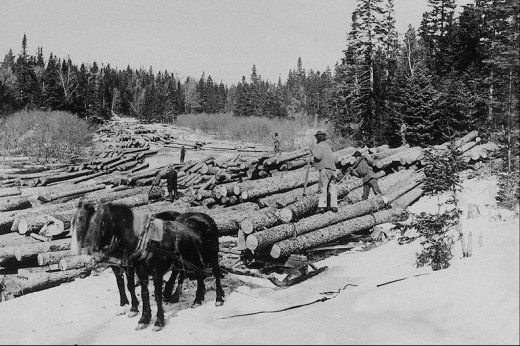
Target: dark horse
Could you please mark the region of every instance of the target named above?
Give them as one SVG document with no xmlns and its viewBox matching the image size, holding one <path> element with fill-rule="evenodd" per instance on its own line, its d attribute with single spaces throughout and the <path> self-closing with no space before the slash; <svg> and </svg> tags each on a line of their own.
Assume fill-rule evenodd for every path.
<svg viewBox="0 0 520 346">
<path fill-rule="evenodd" d="M 151 321 L 151 313 L 148 286 L 148 278 L 152 274 L 155 288 L 155 297 L 157 304 L 157 319 L 154 330 L 161 329 L 164 325 L 164 312 L 162 304 L 163 293 L 162 288 L 164 274 L 172 267 L 172 274 L 165 287 L 164 296 L 166 301 L 178 301 L 185 275 L 197 279 L 197 288 L 195 300 L 193 306 L 201 305 L 205 294 L 204 278 L 206 273 L 206 268 L 211 268 L 216 283 L 216 306 L 222 305 L 224 294 L 220 281 L 220 268 L 218 264 L 218 229 L 213 219 L 205 213 L 188 212 L 180 214 L 176 212 L 169 212 L 157 214 L 155 218 L 163 221 L 163 235 L 161 239 L 152 250 L 142 250 L 136 254 L 146 224 L 141 215 L 135 215 L 128 206 L 108 203 L 102 203 L 97 206 L 87 221 L 77 219 L 78 224 L 85 223 L 89 226 L 83 228 L 82 236 L 77 231 L 75 237 L 79 248 L 85 247 L 91 252 L 101 251 L 107 256 L 130 260 L 127 270 L 128 287 L 132 296 L 132 310 L 137 311 L 137 300 L 133 291 L 133 269 L 137 274 L 141 288 L 143 304 L 143 311 L 137 329 L 145 328 Z M 175 293 L 172 297 L 174 281 L 179 273 L 179 282 Z M 124 284 L 120 285 L 118 280 L 118 287 L 123 288 Z"/>
<path fill-rule="evenodd" d="M 133 265 L 129 265 L 128 260 L 129 254 L 125 251 L 118 253 L 113 253 L 111 257 L 116 258 L 122 265 L 113 265 L 111 268 L 115 276 L 120 298 L 120 307 L 126 307 L 129 303 L 124 286 L 124 273 L 127 277 L 127 287 L 130 293 L 132 302 L 130 311 L 128 313 L 128 317 L 135 317 L 138 313 L 138 301 L 135 292 L 135 269 Z M 91 220 L 96 210 L 96 205 L 80 201 L 77 208 L 75 215 L 72 221 L 72 236 L 71 249 L 72 253 L 78 254 L 81 249 L 86 247 L 86 236 L 90 233 L 89 228 L 92 227 Z M 182 284 L 185 278 L 184 273 L 180 273 L 177 288 L 174 295 L 172 295 L 173 288 L 177 274 L 173 272 L 165 287 L 164 296 L 166 302 L 174 303 L 178 302 L 182 289 Z M 179 214 L 178 212 L 171 211 L 156 214 L 155 217 L 165 220 L 174 220 Z M 133 215 L 127 215 L 126 219 L 124 218 L 119 219 L 123 225 L 127 223 L 127 219 L 133 221 Z"/>
</svg>

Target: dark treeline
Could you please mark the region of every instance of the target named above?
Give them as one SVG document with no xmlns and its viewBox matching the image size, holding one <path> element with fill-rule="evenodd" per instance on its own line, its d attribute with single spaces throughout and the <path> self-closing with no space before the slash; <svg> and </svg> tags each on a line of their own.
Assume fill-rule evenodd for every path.
<svg viewBox="0 0 520 346">
<path fill-rule="evenodd" d="M 63 110 L 100 122 L 109 119 L 113 113 L 131 115 L 148 122 L 156 121 L 175 120 L 179 114 L 232 112 L 237 115 L 250 116 L 284 117 L 303 113 L 327 116 L 326 90 L 332 86 L 332 75 L 329 68 L 323 73 L 303 70 L 301 59 L 298 59 L 296 70 L 290 70 L 287 81 L 283 84 L 281 79 L 275 84 L 261 78 L 253 64 L 251 76 L 230 87 L 223 84 L 214 82 L 213 78 L 204 74 L 198 79 L 189 77 L 182 81 L 166 70 L 154 74 L 152 69 L 133 69 L 129 67 L 123 70 L 107 66 L 100 66 L 96 63 L 76 65 L 69 58 L 61 59 L 51 54 L 46 61 L 43 55 L 43 49 L 39 47 L 35 56 L 27 53 L 27 38 L 24 34 L 20 53 L 16 58 L 11 49 L 6 55 L 0 66 L 0 115 L 5 115 L 20 109 Z"/>
<path fill-rule="evenodd" d="M 358 5 L 352 16 L 352 25 L 341 62 L 336 66 L 330 106 L 331 117 L 343 134 L 351 136 L 368 145 L 383 144 L 397 145 L 402 142 L 401 135 L 405 130 L 407 141 L 412 145 L 437 144 L 445 141 L 456 132 L 474 129 L 494 131 L 503 127 L 510 129 L 514 120 L 519 90 L 519 3 L 515 0 L 479 0 L 462 8 L 459 15 L 455 15 L 455 0 L 429 0 L 429 10 L 423 14 L 421 25 L 417 30 L 410 26 L 400 43 L 396 32 L 393 11 L 393 0 L 357 0 Z"/>
<path fill-rule="evenodd" d="M 52 54 L 45 61 L 41 47 L 34 56 L 27 52 L 27 38 L 23 36 L 21 52 L 16 56 L 9 50 L 0 66 L 0 115 L 23 109 L 64 110 L 92 119 L 103 121 L 115 113 L 135 116 L 144 121 L 175 120 L 178 114 L 231 112 L 241 116 L 291 117 L 306 115 L 329 119 L 340 133 L 367 145 L 389 144 L 393 146 L 402 144 L 404 138 L 412 145 L 440 144 L 457 132 L 478 129 L 483 133 L 501 130 L 511 138 L 511 130 L 518 127 L 517 111 L 519 84 L 519 3 L 514 0 L 478 0 L 463 7 L 456 16 L 454 0 L 429 0 L 429 7 L 417 29 L 410 26 L 401 39 L 396 31 L 393 0 L 358 0 L 343 55 L 332 71 L 328 67 L 321 71 L 305 70 L 300 57 L 284 81 L 280 77 L 276 83 L 263 79 L 253 64 L 251 72 L 235 85 L 228 86 L 203 73 L 201 77 L 181 80 L 168 71 L 155 72 L 151 69 L 120 69 L 97 64 L 75 64 L 69 59 L 58 58 Z"/>
</svg>

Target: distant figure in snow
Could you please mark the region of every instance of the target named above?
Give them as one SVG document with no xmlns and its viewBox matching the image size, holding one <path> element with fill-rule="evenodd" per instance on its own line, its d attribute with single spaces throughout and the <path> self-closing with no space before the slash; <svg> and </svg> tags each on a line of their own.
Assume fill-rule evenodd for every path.
<svg viewBox="0 0 520 346">
<path fill-rule="evenodd" d="M 186 152 L 185 146 L 183 145 L 180 152 L 180 163 L 184 163 Z"/>
<path fill-rule="evenodd" d="M 281 153 L 280 152 L 280 142 L 277 131 L 274 135 L 273 139 L 274 145 L 274 152 L 277 154 Z"/>
</svg>

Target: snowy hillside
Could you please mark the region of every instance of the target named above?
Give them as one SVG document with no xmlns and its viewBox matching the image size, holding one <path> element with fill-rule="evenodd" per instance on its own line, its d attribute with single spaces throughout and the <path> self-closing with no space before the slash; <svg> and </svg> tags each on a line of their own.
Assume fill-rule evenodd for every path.
<svg viewBox="0 0 520 346">
<path fill-rule="evenodd" d="M 330 343 L 353 344 L 423 344 L 427 343 L 444 344 L 519 344 L 519 219 L 513 212 L 497 208 L 495 203 L 496 183 L 493 178 L 481 179 L 465 180 L 460 204 L 465 214 L 469 202 L 479 204 L 481 217 L 471 225 L 473 235 L 473 256 L 463 259 L 457 251 L 450 268 L 436 272 L 423 268 L 415 268 L 415 252 L 419 245 L 419 241 L 399 246 L 395 238 L 385 244 L 365 252 L 349 251 L 316 263 L 329 266 L 328 270 L 311 279 L 287 289 L 277 289 L 267 283 L 262 287 L 243 284 L 232 292 L 226 291 L 226 301 L 223 307 L 215 307 L 213 285 L 208 279 L 205 305 L 194 309 L 185 308 L 194 297 L 185 293 L 181 307 L 166 305 L 167 325 L 161 332 L 153 332 L 151 327 L 140 331 L 134 331 L 139 317 L 115 316 L 119 310 L 115 280 L 110 270 L 51 289 L 24 296 L 0 304 L 0 341 L 6 344 L 48 343 L 113 344 L 269 344 L 280 343 L 303 344 Z M 224 319 L 229 316 L 267 310 L 277 310 L 314 301 L 324 297 L 331 299 L 288 311 Z M 436 200 L 424 197 L 410 208 L 412 212 L 436 210 Z M 376 285 L 402 278 L 407 279 L 380 286 Z M 482 231 L 482 248 L 477 240 Z"/>
</svg>

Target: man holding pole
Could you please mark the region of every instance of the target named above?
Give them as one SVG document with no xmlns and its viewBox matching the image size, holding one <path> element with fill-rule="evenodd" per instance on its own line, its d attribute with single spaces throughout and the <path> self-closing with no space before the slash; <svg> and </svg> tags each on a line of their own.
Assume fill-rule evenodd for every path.
<svg viewBox="0 0 520 346">
<path fill-rule="evenodd" d="M 376 177 L 371 167 L 370 167 L 368 158 L 361 153 L 358 149 L 353 155 L 357 159 L 353 166 L 346 171 L 351 175 L 363 179 L 363 190 L 362 199 L 364 200 L 368 198 L 371 188 L 375 195 L 381 195 L 384 202 L 387 204 L 388 200 L 386 196 L 384 196 L 380 188 Z"/>
<path fill-rule="evenodd" d="M 336 175 L 335 157 L 334 157 L 331 146 L 326 141 L 326 133 L 322 131 L 318 131 L 315 135 L 317 143 L 310 151 L 314 158 L 314 167 L 319 173 L 319 178 L 318 185 L 320 196 L 319 194 L 318 212 L 322 213 L 330 210 L 334 212 L 338 212 L 337 191 L 335 183 Z"/>
</svg>

